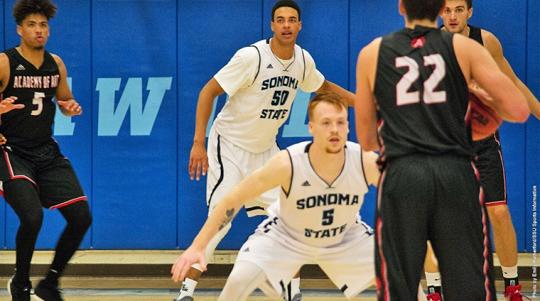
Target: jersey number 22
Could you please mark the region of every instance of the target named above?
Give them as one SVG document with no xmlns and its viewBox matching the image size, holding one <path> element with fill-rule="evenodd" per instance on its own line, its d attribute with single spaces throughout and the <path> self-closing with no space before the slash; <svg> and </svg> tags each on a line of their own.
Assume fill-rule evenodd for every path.
<svg viewBox="0 0 540 301">
<path fill-rule="evenodd" d="M 410 92 L 409 91 L 413 84 L 418 80 L 420 76 L 418 63 L 412 58 L 405 56 L 396 58 L 395 64 L 397 68 L 408 67 L 408 71 L 403 76 L 396 86 L 397 106 L 419 103 L 422 99 L 424 103 L 429 104 L 441 103 L 446 101 L 446 91 L 434 91 L 445 76 L 446 69 L 443 57 L 439 54 L 433 54 L 428 56 L 423 56 L 424 66 L 433 66 L 433 71 L 429 78 L 423 82 L 423 94 L 421 98 L 419 90 Z"/>
</svg>

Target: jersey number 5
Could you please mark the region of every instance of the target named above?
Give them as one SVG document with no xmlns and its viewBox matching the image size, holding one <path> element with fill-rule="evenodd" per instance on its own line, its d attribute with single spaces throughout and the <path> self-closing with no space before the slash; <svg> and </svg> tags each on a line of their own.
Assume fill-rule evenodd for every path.
<svg viewBox="0 0 540 301">
<path fill-rule="evenodd" d="M 423 83 L 424 88 L 422 98 L 420 98 L 420 91 L 409 92 L 410 89 L 420 76 L 418 63 L 412 58 L 405 56 L 396 58 L 395 64 L 397 68 L 407 67 L 408 71 L 403 76 L 396 87 L 397 106 L 419 103 L 422 99 L 424 103 L 428 104 L 441 103 L 446 101 L 446 91 L 434 91 L 446 74 L 445 62 L 443 58 L 440 54 L 432 54 L 434 55 L 424 56 L 424 66 L 433 66 L 433 71 L 429 78 Z"/>
<path fill-rule="evenodd" d="M 41 92 L 34 92 L 34 97 L 32 101 L 33 106 L 34 105 L 37 105 L 37 108 L 36 108 L 31 111 L 31 115 L 35 116 L 40 115 L 43 109 L 43 98 L 45 98 L 45 93 Z"/>
<path fill-rule="evenodd" d="M 322 224 L 323 226 L 327 226 L 333 224 L 334 218 L 334 209 L 331 209 L 323 211 L 322 218 Z"/>
</svg>

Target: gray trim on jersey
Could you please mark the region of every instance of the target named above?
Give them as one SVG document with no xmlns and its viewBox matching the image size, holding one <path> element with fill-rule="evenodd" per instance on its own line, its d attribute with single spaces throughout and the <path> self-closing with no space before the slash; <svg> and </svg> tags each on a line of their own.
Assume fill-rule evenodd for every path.
<svg viewBox="0 0 540 301">
<path fill-rule="evenodd" d="M 245 207 L 245 211 L 248 212 L 258 210 L 265 211 L 265 208 L 261 206 L 255 206 L 251 207 Z"/>
<path fill-rule="evenodd" d="M 262 60 L 260 52 L 257 46 L 253 45 L 250 46 L 253 47 L 257 50 L 257 51 L 259 59 L 259 61 L 256 74 L 251 84 L 252 85 L 254 84 L 258 76 L 260 71 L 261 63 Z"/>
<path fill-rule="evenodd" d="M 259 56 L 259 60 L 258 69 L 253 81 L 251 84 L 252 86 L 253 84 L 257 78 L 260 70 L 261 62 L 261 55 L 259 50 L 257 46 L 253 45 L 250 46 L 253 47 L 257 50 Z M 305 80 L 306 68 L 306 62 L 305 58 L 304 49 L 300 47 L 300 51 L 301 50 L 304 69 L 303 73 L 302 82 Z M 270 42 L 270 38 L 269 38 L 265 40 L 268 45 Z M 292 66 L 292 63 L 291 64 Z"/>
<path fill-rule="evenodd" d="M 282 190 L 286 196 L 287 197 L 289 197 L 290 192 L 292 188 L 292 185 L 294 173 L 294 165 L 292 159 L 292 157 L 289 150 L 287 149 L 286 148 L 287 154 L 288 154 L 291 166 L 291 173 L 289 186 L 289 190 L 288 192 L 282 187 L 281 186 Z"/>
<path fill-rule="evenodd" d="M 366 174 L 365 170 L 364 159 L 363 154 L 364 156 L 364 154 L 362 150 L 360 150 L 360 158 L 362 169 L 362 171 L 364 179 L 365 182 L 367 187 L 369 187 L 369 185 Z"/>
<path fill-rule="evenodd" d="M 218 162 L 220 166 L 220 176 L 216 184 L 212 190 L 212 191 L 208 200 L 208 208 L 210 208 L 211 204 L 212 198 L 219 185 L 220 185 L 223 180 L 224 176 L 224 168 L 223 163 L 221 157 L 221 135 L 218 135 L 217 140 L 218 140 L 217 145 L 217 156 Z"/>
<path fill-rule="evenodd" d="M 279 280 L 281 281 L 279 283 L 282 289 L 282 292 L 285 292 L 286 290 L 286 288 L 284 284 L 283 280 Z"/>
<path fill-rule="evenodd" d="M 309 154 L 309 149 L 311 146 L 313 142 L 312 142 L 307 145 L 306 146 L 305 151 L 307 154 L 307 158 L 311 169 L 318 178 L 329 187 L 326 188 L 334 188 L 333 185 L 341 176 L 342 175 L 344 170 L 347 163 L 347 149 L 345 144 L 344 149 L 345 150 L 343 154 L 344 156 L 344 162 L 341 169 L 340 173 L 333 179 L 332 183 L 329 183 L 320 176 L 315 169 L 310 159 Z M 365 178 L 365 173 L 364 175 L 364 180 Z"/>
<path fill-rule="evenodd" d="M 372 235 L 374 235 L 374 231 L 373 228 L 372 228 L 366 223 L 359 218 L 361 217 L 357 217 L 360 219 L 358 221 L 357 219 L 357 224 L 358 224 L 362 225 L 365 229 L 366 230 L 365 233 L 371 236 Z"/>
<path fill-rule="evenodd" d="M 306 67 L 306 63 L 305 59 L 304 50 L 305 49 L 301 48 L 302 57 L 303 59 L 304 69 L 302 81 L 306 80 L 305 79 Z"/>
</svg>

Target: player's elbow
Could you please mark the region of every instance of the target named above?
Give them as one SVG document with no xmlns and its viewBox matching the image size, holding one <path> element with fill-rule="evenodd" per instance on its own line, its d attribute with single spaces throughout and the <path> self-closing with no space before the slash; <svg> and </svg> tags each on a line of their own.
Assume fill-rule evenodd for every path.
<svg viewBox="0 0 540 301">
<path fill-rule="evenodd" d="M 358 138 L 359 138 L 359 142 L 362 148 L 362 150 L 367 151 L 375 151 L 379 149 L 379 144 L 377 141 L 377 139 L 372 137 L 366 133 L 359 133 Z"/>
<path fill-rule="evenodd" d="M 201 90 L 199 94 L 199 99 L 205 99 L 212 102 L 214 101 L 214 99 L 224 93 L 224 90 L 214 78 L 210 79 Z"/>
<path fill-rule="evenodd" d="M 527 121 L 529 117 L 530 113 L 530 111 L 527 106 L 517 113 L 516 114 L 514 122 L 523 123 Z"/>
<path fill-rule="evenodd" d="M 522 100 L 520 97 L 520 100 L 515 102 L 517 103 L 511 108 L 508 111 L 504 119 L 511 122 L 522 123 L 526 122 L 528 119 L 530 114 L 530 110 L 524 98 Z"/>
<path fill-rule="evenodd" d="M 363 149 L 365 149 L 367 151 L 375 151 L 379 150 L 379 146 L 378 143 L 366 143 L 366 145 L 364 148 L 363 144 L 361 144 Z"/>
<path fill-rule="evenodd" d="M 522 123 L 527 121 L 531 112 L 526 98 L 524 94 L 523 93 L 519 93 L 519 100 L 515 101 L 520 105 L 516 106 L 515 113 L 516 122 L 518 122 Z"/>
</svg>

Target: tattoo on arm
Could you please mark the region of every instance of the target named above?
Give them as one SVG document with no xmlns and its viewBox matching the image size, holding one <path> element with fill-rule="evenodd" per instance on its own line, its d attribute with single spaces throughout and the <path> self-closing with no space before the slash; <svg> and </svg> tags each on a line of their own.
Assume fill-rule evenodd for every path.
<svg viewBox="0 0 540 301">
<path fill-rule="evenodd" d="M 221 230 L 231 222 L 234 217 L 235 213 L 235 209 L 233 208 L 229 209 L 227 209 L 226 212 L 225 216 L 223 220 L 223 221 L 219 227 L 219 230 Z"/>
</svg>

